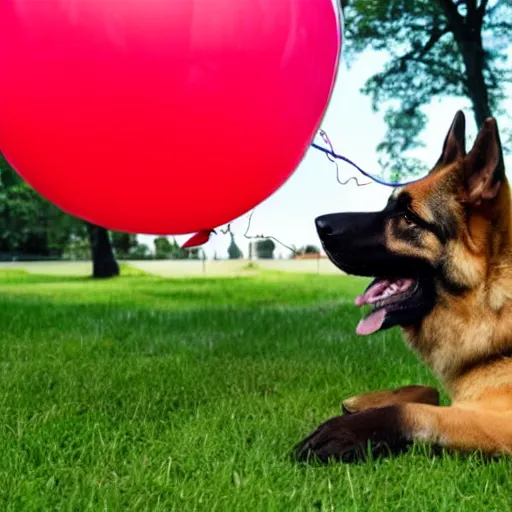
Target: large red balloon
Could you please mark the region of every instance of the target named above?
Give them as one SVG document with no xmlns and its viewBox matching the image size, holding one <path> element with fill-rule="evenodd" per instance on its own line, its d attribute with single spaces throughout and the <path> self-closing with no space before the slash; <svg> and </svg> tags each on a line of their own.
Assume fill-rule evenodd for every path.
<svg viewBox="0 0 512 512">
<path fill-rule="evenodd" d="M 341 28 L 333 0 L 0 0 L 0 151 L 25 180 L 46 198 L 73 215 L 114 230 L 154 234 L 180 234 L 215 227 L 239 217 L 278 189 L 298 166 L 320 124 L 332 91 L 341 45 Z"/>
</svg>

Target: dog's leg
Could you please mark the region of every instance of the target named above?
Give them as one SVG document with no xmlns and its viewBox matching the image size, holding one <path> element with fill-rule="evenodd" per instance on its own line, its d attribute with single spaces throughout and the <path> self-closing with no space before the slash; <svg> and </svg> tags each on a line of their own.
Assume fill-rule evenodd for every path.
<svg viewBox="0 0 512 512">
<path fill-rule="evenodd" d="M 433 387 L 418 385 L 412 385 L 388 390 L 384 390 L 358 395 L 347 399 L 342 402 L 342 410 L 344 414 L 356 413 L 367 409 L 405 403 L 423 403 L 433 405 L 439 405 L 439 392 Z"/>
<path fill-rule="evenodd" d="M 400 452 L 412 442 L 417 441 L 465 452 L 478 450 L 487 454 L 512 454 L 512 412 L 498 412 L 478 408 L 478 404 L 473 408 L 452 406 L 444 407 L 415 403 L 410 403 L 371 409 L 344 416 L 335 417 L 322 424 L 307 438 L 294 449 L 295 458 L 302 461 L 315 458 L 322 462 L 332 459 L 348 462 L 365 458 L 368 447 L 377 456 Z"/>
</svg>

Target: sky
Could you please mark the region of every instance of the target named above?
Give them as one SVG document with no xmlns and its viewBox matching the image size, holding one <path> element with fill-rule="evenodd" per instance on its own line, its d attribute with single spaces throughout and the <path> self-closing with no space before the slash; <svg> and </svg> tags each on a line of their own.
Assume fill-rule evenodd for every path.
<svg viewBox="0 0 512 512">
<path fill-rule="evenodd" d="M 320 245 L 314 226 L 314 217 L 331 212 L 378 210 L 384 207 L 392 188 L 373 183 L 363 187 L 357 187 L 353 180 L 346 185 L 340 185 L 336 179 L 336 167 L 318 150 L 310 148 L 298 168 L 281 188 L 255 208 L 248 235 L 262 235 L 275 237 L 284 244 L 299 247 L 306 244 Z M 386 61 L 386 54 L 368 51 L 359 56 L 348 69 L 342 59 L 338 71 L 337 80 L 321 126 L 327 132 L 336 152 L 348 157 L 368 172 L 379 172 L 378 155 L 375 149 L 386 133 L 386 125 L 383 119 L 385 108 L 378 112 L 372 111 L 371 98 L 362 94 L 360 90 L 368 78 L 383 68 Z M 457 110 L 462 109 L 466 115 L 468 149 L 476 135 L 477 131 L 469 101 L 464 98 L 445 98 L 434 102 L 425 109 L 429 120 L 421 139 L 425 146 L 410 153 L 431 166 L 435 163 L 440 154 L 444 139 Z M 202 247 L 206 255 L 210 259 L 215 252 L 219 258 L 225 258 L 230 241 L 229 235 L 211 235 L 210 241 Z M 243 237 L 248 225 L 248 215 L 244 215 L 231 223 L 231 229 L 242 252 L 247 256 L 249 240 Z M 344 180 L 352 176 L 359 176 L 361 182 L 369 181 L 346 164 L 340 164 L 340 179 Z M 289 257 L 290 251 L 277 243 L 274 256 Z M 139 235 L 139 242 L 148 244 L 153 250 L 153 236 Z M 176 236 L 177 243 L 184 243 L 190 236 Z M 512 112 L 512 101 L 508 101 L 503 110 Z M 507 169 L 512 169 L 512 160 L 507 156 Z"/>
</svg>

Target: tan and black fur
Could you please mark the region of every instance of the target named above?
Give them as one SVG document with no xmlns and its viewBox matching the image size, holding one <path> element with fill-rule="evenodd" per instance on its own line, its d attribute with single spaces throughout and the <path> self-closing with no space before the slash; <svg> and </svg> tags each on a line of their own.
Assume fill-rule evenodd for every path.
<svg viewBox="0 0 512 512">
<path fill-rule="evenodd" d="M 416 441 L 465 452 L 480 451 L 489 454 L 512 454 L 512 226 L 510 189 L 505 173 L 501 145 L 496 121 L 490 118 L 485 121 L 471 150 L 466 152 L 464 115 L 458 111 L 445 140 L 441 157 L 427 177 L 393 191 L 388 205 L 382 212 L 363 214 L 334 214 L 317 219 L 317 230 L 327 253 L 333 262 L 348 273 L 368 276 L 405 277 L 417 279 L 418 287 L 410 302 L 404 301 L 403 308 L 387 314 L 383 329 L 398 325 L 402 328 L 407 343 L 440 379 L 451 398 L 451 406 L 439 406 L 439 394 L 431 387 L 417 386 L 366 394 L 346 399 L 343 405 L 344 415 L 328 420 L 297 446 L 294 452 L 299 461 L 313 456 L 322 461 L 332 458 L 347 461 L 363 457 L 369 444 L 377 454 L 398 451 Z"/>
</svg>

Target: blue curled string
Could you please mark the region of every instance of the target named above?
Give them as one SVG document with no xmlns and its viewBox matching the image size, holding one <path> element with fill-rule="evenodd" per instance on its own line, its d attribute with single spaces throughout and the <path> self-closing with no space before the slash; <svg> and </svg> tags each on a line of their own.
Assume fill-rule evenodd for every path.
<svg viewBox="0 0 512 512">
<path fill-rule="evenodd" d="M 324 130 L 320 130 L 319 133 L 325 143 L 329 146 L 327 148 L 313 142 L 311 146 L 327 155 L 328 159 L 336 164 L 336 160 L 339 160 L 349 164 L 356 169 L 359 173 L 375 182 L 385 186 L 396 187 L 403 186 L 416 180 L 401 182 L 392 182 L 384 180 L 365 171 L 350 159 L 335 152 L 329 138 Z M 369 183 L 361 184 L 354 178 L 358 186 L 371 184 Z M 346 184 L 346 182 L 341 184 Z"/>
<path fill-rule="evenodd" d="M 349 181 L 354 180 L 358 186 L 364 186 L 375 182 L 385 186 L 396 187 L 405 185 L 412 182 L 390 182 L 379 178 L 365 171 L 349 158 L 335 152 L 332 143 L 324 130 L 320 130 L 319 134 L 328 147 L 324 147 L 313 142 L 310 146 L 326 154 L 327 158 L 336 165 L 338 182 L 343 185 L 347 184 Z M 339 170 L 337 160 L 347 163 L 356 169 L 361 174 L 373 181 L 365 183 L 359 183 L 356 177 L 351 177 L 344 182 L 339 179 Z M 269 238 L 274 240 L 281 245 L 296 255 L 297 251 L 294 247 L 287 245 L 275 237 L 262 234 L 250 235 L 248 233 L 250 229 L 254 208 L 250 213 L 246 230 L 243 236 L 248 240 Z M 219 229 L 220 233 L 225 235 L 231 233 L 231 223 L 229 223 L 225 229 Z M 211 232 L 217 234 L 216 230 L 212 228 Z"/>
</svg>

